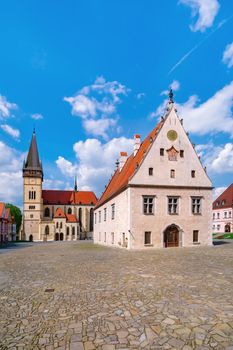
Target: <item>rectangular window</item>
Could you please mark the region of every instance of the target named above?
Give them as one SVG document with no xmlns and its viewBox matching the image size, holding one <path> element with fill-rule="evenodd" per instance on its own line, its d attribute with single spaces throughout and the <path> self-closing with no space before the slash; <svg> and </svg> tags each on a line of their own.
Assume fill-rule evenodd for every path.
<svg viewBox="0 0 233 350">
<path fill-rule="evenodd" d="M 33 214 L 30 214 L 30 218 L 33 218 Z"/>
<path fill-rule="evenodd" d="M 213 219 L 215 219 L 215 213 L 213 213 Z"/>
<path fill-rule="evenodd" d="M 195 170 L 191 170 L 191 177 L 194 178 L 195 178 Z"/>
<path fill-rule="evenodd" d="M 231 218 L 231 212 L 229 210 L 229 218 Z"/>
<path fill-rule="evenodd" d="M 101 211 L 99 211 L 99 224 L 101 221 Z"/>
<path fill-rule="evenodd" d="M 227 212 L 224 212 L 224 218 L 227 218 Z"/>
<path fill-rule="evenodd" d="M 143 196 L 143 213 L 147 215 L 153 215 L 154 213 L 154 196 Z"/>
<path fill-rule="evenodd" d="M 192 197 L 192 214 L 197 214 L 195 215 L 201 214 L 201 198 L 199 197 Z"/>
<path fill-rule="evenodd" d="M 194 230 L 193 233 L 193 243 L 197 243 L 198 241 L 198 235 L 199 231 L 198 230 Z"/>
<path fill-rule="evenodd" d="M 168 212 L 171 216 L 172 215 L 178 214 L 178 199 L 180 198 L 176 197 L 168 197 Z"/>
<path fill-rule="evenodd" d="M 30 205 L 29 208 L 30 209 L 35 209 L 35 206 L 34 205 Z"/>
<path fill-rule="evenodd" d="M 111 243 L 114 244 L 114 233 L 112 231 L 111 236 Z"/>
<path fill-rule="evenodd" d="M 152 176 L 153 174 L 153 168 L 151 166 L 149 169 L 149 176 Z"/>
<path fill-rule="evenodd" d="M 171 170 L 170 171 L 170 176 L 171 178 L 175 178 L 175 170 L 173 169 Z"/>
<path fill-rule="evenodd" d="M 164 156 L 164 148 L 160 148 L 160 156 Z"/>
<path fill-rule="evenodd" d="M 144 237 L 144 244 L 146 245 L 150 245 L 151 243 L 151 231 L 146 231 Z"/>
<path fill-rule="evenodd" d="M 220 224 L 217 225 L 217 230 L 220 230 Z"/>
<path fill-rule="evenodd" d="M 107 208 L 104 208 L 104 221 L 106 221 L 107 215 Z"/>
<path fill-rule="evenodd" d="M 180 150 L 180 157 L 183 158 L 184 158 L 184 150 Z"/>
<path fill-rule="evenodd" d="M 106 231 L 104 234 L 104 241 L 106 244 Z"/>
<path fill-rule="evenodd" d="M 115 204 L 113 204 L 111 206 L 112 210 L 111 217 L 113 221 L 115 218 Z"/>
<path fill-rule="evenodd" d="M 95 220 L 95 225 L 97 222 L 97 213 L 94 214 Z"/>
<path fill-rule="evenodd" d="M 220 213 L 217 213 L 217 219 L 221 218 L 220 217 Z"/>
</svg>

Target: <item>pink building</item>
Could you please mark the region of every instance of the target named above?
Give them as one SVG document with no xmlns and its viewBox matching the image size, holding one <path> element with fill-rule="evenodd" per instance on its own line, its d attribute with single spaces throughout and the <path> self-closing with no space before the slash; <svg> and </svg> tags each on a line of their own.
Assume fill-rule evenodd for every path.
<svg viewBox="0 0 233 350">
<path fill-rule="evenodd" d="M 8 241 L 12 241 L 16 239 L 16 225 L 13 217 L 11 216 L 10 209 L 5 207 L 5 204 L 2 202 L 0 202 L 0 245 L 7 243 Z"/>
<path fill-rule="evenodd" d="M 233 232 L 233 182 L 213 203 L 213 232 L 216 233 Z"/>
</svg>

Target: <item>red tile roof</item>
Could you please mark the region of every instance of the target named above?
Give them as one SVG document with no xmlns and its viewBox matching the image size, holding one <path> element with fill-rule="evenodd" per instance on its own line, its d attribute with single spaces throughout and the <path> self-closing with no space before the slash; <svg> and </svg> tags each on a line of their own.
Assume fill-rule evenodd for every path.
<svg viewBox="0 0 233 350">
<path fill-rule="evenodd" d="M 67 221 L 70 222 L 77 223 L 78 221 L 78 220 L 75 216 L 74 214 L 66 214 Z"/>
<path fill-rule="evenodd" d="M 57 208 L 56 212 L 55 213 L 54 218 L 66 218 L 66 216 L 62 209 L 61 208 Z"/>
<path fill-rule="evenodd" d="M 233 208 L 233 183 L 213 202 L 213 209 L 229 208 Z"/>
<path fill-rule="evenodd" d="M 97 203 L 96 208 L 100 206 L 113 197 L 124 190 L 127 186 L 129 181 L 144 158 L 145 153 L 148 151 L 153 141 L 155 140 L 160 129 L 163 124 L 162 120 L 151 132 L 144 140 L 141 144 L 140 147 L 135 156 L 133 153 L 129 156 L 121 171 L 117 170 L 116 171 L 110 181 L 104 192 Z"/>
<path fill-rule="evenodd" d="M 73 191 L 53 190 L 43 190 L 42 193 L 43 203 L 46 204 L 74 204 L 91 205 L 95 205 L 97 201 L 97 199 L 93 191 L 76 191 L 78 192 Z"/>
<path fill-rule="evenodd" d="M 3 218 L 3 216 L 5 205 L 3 202 L 0 202 L 0 218 Z M 5 216 L 4 217 L 5 219 Z"/>
</svg>

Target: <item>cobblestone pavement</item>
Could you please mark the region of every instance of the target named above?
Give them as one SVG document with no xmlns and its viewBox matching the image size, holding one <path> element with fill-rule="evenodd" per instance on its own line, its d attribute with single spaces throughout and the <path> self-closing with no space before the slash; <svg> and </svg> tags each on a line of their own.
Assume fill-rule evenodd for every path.
<svg viewBox="0 0 233 350">
<path fill-rule="evenodd" d="M 185 350 L 198 349 L 233 349 L 233 244 L 225 244 L 213 247 L 175 248 L 133 252 L 96 246 L 91 243 L 75 242 L 53 242 L 55 243 L 34 244 L 11 250 L 0 250 L 0 349 L 55 349 L 86 350 L 99 349 L 103 350 L 124 349 L 181 349 Z"/>
</svg>

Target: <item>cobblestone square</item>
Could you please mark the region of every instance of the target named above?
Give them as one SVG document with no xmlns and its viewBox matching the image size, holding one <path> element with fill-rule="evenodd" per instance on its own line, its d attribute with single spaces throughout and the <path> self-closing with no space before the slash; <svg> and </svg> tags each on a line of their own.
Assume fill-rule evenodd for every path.
<svg viewBox="0 0 233 350">
<path fill-rule="evenodd" d="M 225 244 L 210 247 L 176 248 L 129 252 L 124 250 L 96 246 L 89 242 L 55 242 L 35 244 L 19 244 L 16 249 L 0 250 L 0 349 L 55 349 L 86 350 L 99 349 L 103 350 L 124 349 L 181 349 L 185 350 L 198 349 L 233 349 L 233 243 Z"/>
</svg>

